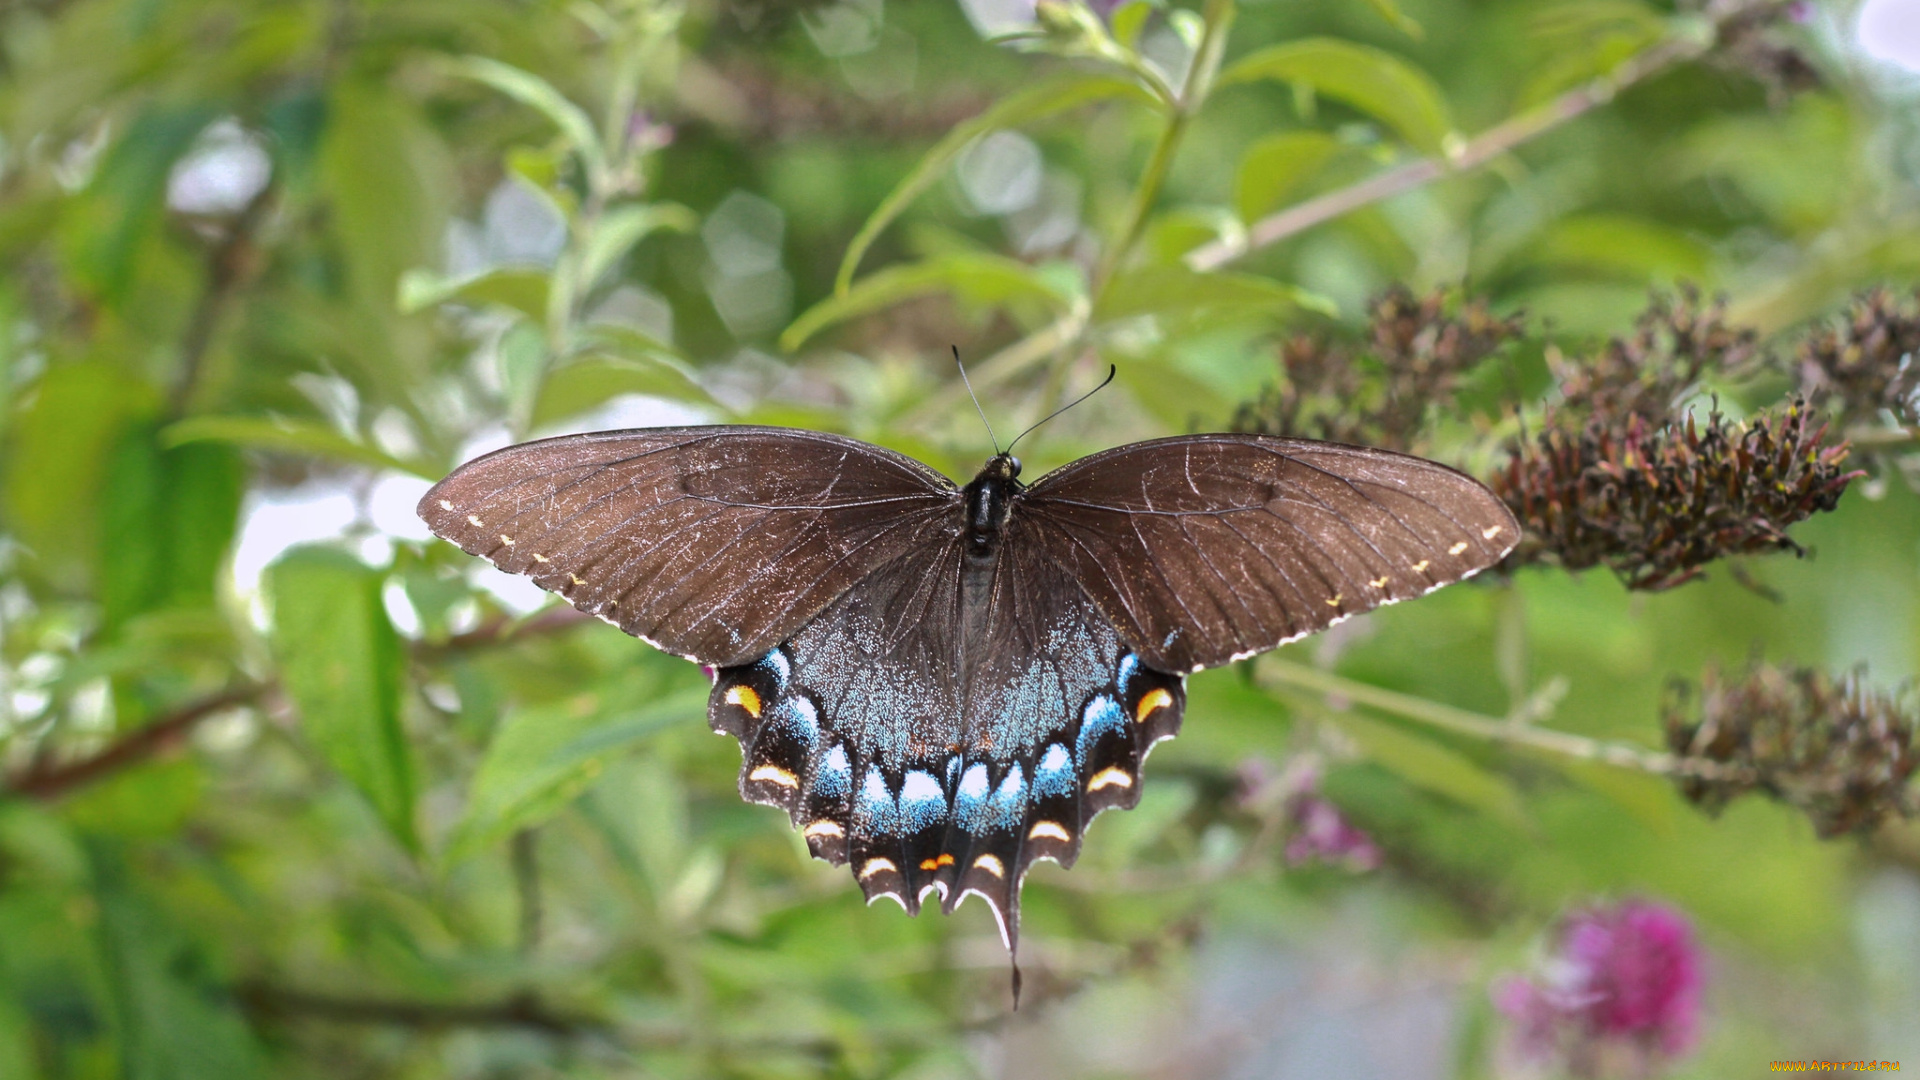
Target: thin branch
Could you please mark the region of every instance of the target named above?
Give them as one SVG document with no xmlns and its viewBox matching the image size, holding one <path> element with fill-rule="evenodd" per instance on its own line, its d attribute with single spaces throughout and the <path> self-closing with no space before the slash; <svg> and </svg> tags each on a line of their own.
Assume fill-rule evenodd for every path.
<svg viewBox="0 0 1920 1080">
<path fill-rule="evenodd" d="M 49 801 L 146 759 L 183 739 L 191 728 L 206 717 L 232 707 L 253 702 L 270 690 L 272 684 L 256 684 L 233 688 L 195 701 L 126 735 L 88 757 L 62 764 L 37 763 L 5 783 L 5 791 L 29 798 Z"/>
<path fill-rule="evenodd" d="M 254 239 L 275 200 L 276 188 L 272 182 L 264 184 L 229 225 L 223 238 L 206 253 L 206 281 L 200 297 L 192 312 L 181 342 L 181 374 L 172 394 L 172 410 L 175 415 L 184 413 L 197 389 L 204 362 L 218 328 L 232 302 L 256 272 L 260 261 Z"/>
<path fill-rule="evenodd" d="M 1920 442 L 1920 429 L 1908 428 L 1881 428 L 1858 428 L 1846 433 L 1844 440 L 1862 452 L 1900 450 L 1912 447 Z"/>
<path fill-rule="evenodd" d="M 441 642 L 422 642 L 415 646 L 416 653 L 424 658 L 438 658 L 449 654 L 491 647 L 523 639 L 561 632 L 590 621 L 593 617 L 571 606 L 561 605 L 543 610 L 525 619 L 517 619 L 504 615 L 489 620 L 473 630 L 454 635 Z"/>
<path fill-rule="evenodd" d="M 1222 238 L 1194 250 L 1185 258 L 1190 268 L 1202 272 L 1215 270 L 1246 255 L 1355 210 L 1420 187 L 1447 175 L 1474 169 L 1610 101 L 1625 88 L 1706 52 L 1713 41 L 1669 39 L 1632 57 L 1608 75 L 1507 120 L 1475 137 L 1444 158 L 1421 158 L 1287 208 L 1254 223 L 1243 236 Z"/>
<path fill-rule="evenodd" d="M 1660 775 L 1689 775 L 1716 779 L 1731 778 L 1738 773 L 1719 763 L 1681 757 L 1623 743 L 1603 741 L 1520 722 L 1493 718 L 1419 697 L 1380 688 L 1297 663 L 1269 657 L 1256 664 L 1256 678 L 1267 687 L 1305 690 L 1363 705 L 1456 734 L 1570 758 Z"/>
<path fill-rule="evenodd" d="M 600 1017 L 556 1010 L 544 1005 L 534 993 L 525 991 L 496 1002 L 461 1003 L 336 996 L 281 987 L 259 980 L 250 980 L 234 988 L 240 1006 L 254 1018 L 273 1020 L 304 1018 L 350 1024 L 384 1024 L 410 1028 L 525 1028 L 560 1037 L 602 1033 L 610 1026 Z"/>
</svg>

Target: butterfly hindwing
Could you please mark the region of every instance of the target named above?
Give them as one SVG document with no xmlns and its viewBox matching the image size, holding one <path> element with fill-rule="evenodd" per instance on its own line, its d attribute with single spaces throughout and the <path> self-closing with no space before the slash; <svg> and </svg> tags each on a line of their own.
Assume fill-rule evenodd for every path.
<svg viewBox="0 0 1920 1080">
<path fill-rule="evenodd" d="M 1185 697 L 1181 677 L 1145 667 L 1062 571 L 1031 550 L 1011 546 L 984 594 L 968 597 L 954 554 L 933 553 L 909 573 L 885 573 L 855 587 L 796 635 L 755 663 L 718 670 L 710 708 L 713 727 L 742 740 L 742 796 L 787 809 L 817 857 L 850 865 L 869 901 L 888 895 L 916 913 L 925 895 L 936 894 L 949 912 L 970 892 L 986 899 L 1011 944 L 1017 934 L 1019 885 L 1034 861 L 1047 857 L 1071 866 L 1094 814 L 1138 803 L 1141 764 L 1153 743 L 1176 732 Z M 927 658 L 943 656 L 963 678 L 937 678 Z"/>
</svg>

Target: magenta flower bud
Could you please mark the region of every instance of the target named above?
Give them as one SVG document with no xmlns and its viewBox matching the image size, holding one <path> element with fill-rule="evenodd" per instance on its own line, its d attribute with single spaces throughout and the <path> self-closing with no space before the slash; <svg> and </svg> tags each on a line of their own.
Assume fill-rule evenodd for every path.
<svg viewBox="0 0 1920 1080">
<path fill-rule="evenodd" d="M 1521 1056 L 1537 1060 L 1557 1060 L 1574 1076 L 1604 1076 L 1626 1067 L 1631 1075 L 1650 1075 L 1660 1064 L 1689 1050 L 1697 1040 L 1700 996 L 1704 980 L 1703 957 L 1687 918 L 1673 909 L 1647 901 L 1627 900 L 1616 905 L 1593 907 L 1574 912 L 1560 923 L 1553 953 L 1531 975 L 1511 975 L 1496 981 L 1490 992 L 1494 1006 L 1512 1022 L 1512 1046 Z"/>
</svg>

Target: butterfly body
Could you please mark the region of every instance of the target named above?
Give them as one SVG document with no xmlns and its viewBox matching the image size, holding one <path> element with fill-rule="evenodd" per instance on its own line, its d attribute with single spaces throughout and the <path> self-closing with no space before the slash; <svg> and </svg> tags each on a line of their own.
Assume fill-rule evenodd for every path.
<svg viewBox="0 0 1920 1080">
<path fill-rule="evenodd" d="M 1026 487 L 1017 459 L 999 453 L 963 488 L 904 456 L 838 436 L 765 427 L 706 427 L 598 433 L 513 446 L 463 466 L 423 498 L 420 512 L 437 533 L 665 650 L 716 668 L 708 720 L 742 744 L 741 795 L 786 810 L 816 857 L 848 865 L 870 901 L 888 895 L 914 913 L 930 894 L 949 912 L 969 893 L 988 901 L 1011 948 L 1017 935 L 1019 883 L 1038 858 L 1072 865 L 1093 815 L 1137 803 L 1147 751 L 1180 728 L 1186 673 L 1271 648 L 1351 615 L 1456 581 L 1499 559 L 1519 537 L 1511 514 L 1473 479 L 1431 462 L 1383 451 L 1257 436 L 1203 435 L 1133 444 L 1077 461 Z"/>
</svg>

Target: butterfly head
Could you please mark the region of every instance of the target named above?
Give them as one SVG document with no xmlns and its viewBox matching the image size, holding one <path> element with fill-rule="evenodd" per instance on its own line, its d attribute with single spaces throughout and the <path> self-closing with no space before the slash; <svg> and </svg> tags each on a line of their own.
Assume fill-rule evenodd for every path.
<svg viewBox="0 0 1920 1080">
<path fill-rule="evenodd" d="M 979 478 L 1003 481 L 1014 481 L 1020 474 L 1022 466 L 1018 458 L 1006 453 L 1000 453 L 989 459 L 983 467 Z"/>
</svg>

